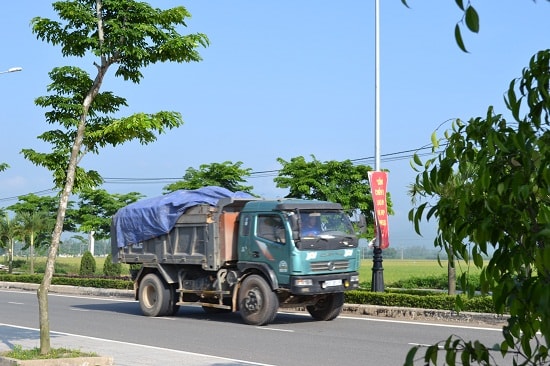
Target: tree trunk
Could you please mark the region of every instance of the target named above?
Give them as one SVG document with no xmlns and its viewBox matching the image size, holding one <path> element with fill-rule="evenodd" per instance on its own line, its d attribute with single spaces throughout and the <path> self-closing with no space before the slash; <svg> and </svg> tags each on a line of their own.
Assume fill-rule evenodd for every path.
<svg viewBox="0 0 550 366">
<path fill-rule="evenodd" d="M 51 348 L 49 332 L 49 325 L 48 302 L 47 298 L 53 275 L 55 262 L 63 228 L 64 221 L 69 199 L 73 189 L 76 169 L 78 157 L 85 129 L 85 125 L 82 121 L 78 126 L 77 133 L 70 157 L 66 180 L 64 188 L 60 196 L 60 200 L 55 227 L 52 235 L 52 239 L 46 264 L 45 273 L 42 281 L 37 293 L 39 305 L 40 341 L 40 353 L 45 354 L 49 353 Z"/>
<path fill-rule="evenodd" d="M 30 239 L 30 274 L 34 274 L 34 236 L 35 235 L 31 234 Z"/>
<path fill-rule="evenodd" d="M 13 272 L 13 265 L 14 245 L 14 241 L 12 238 L 10 241 L 10 247 L 8 251 L 9 256 L 8 260 L 9 274 L 12 274 Z"/>
<path fill-rule="evenodd" d="M 55 261 L 60 241 L 69 198 L 72 193 L 75 180 L 76 170 L 81 154 L 81 149 L 85 134 L 87 116 L 91 105 L 99 91 L 104 77 L 109 65 L 105 56 L 101 56 L 101 66 L 98 66 L 98 73 L 89 91 L 84 99 L 82 106 L 82 113 L 77 128 L 76 133 L 68 163 L 65 184 L 61 193 L 55 228 L 52 234 L 52 240 L 46 264 L 45 273 L 41 284 L 37 292 L 39 305 L 40 339 L 40 353 L 45 354 L 51 350 L 49 331 L 49 326 L 48 303 L 47 298 L 53 275 Z M 101 40 L 103 40 L 103 26 L 101 16 L 101 12 L 102 0 L 96 0 L 96 9 L 98 21 L 98 30 Z"/>
<path fill-rule="evenodd" d="M 451 249 L 450 251 L 449 249 L 448 256 L 448 295 L 455 295 L 456 293 L 456 272 L 454 260 L 454 256 Z"/>
</svg>

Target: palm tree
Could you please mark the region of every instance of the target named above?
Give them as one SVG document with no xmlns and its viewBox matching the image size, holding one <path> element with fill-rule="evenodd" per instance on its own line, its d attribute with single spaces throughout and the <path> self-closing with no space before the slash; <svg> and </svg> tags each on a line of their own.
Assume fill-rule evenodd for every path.
<svg viewBox="0 0 550 366">
<path fill-rule="evenodd" d="M 8 263 L 9 273 L 12 273 L 13 269 L 13 258 L 14 244 L 15 240 L 19 233 L 19 228 L 17 224 L 14 220 L 10 220 L 9 216 L 6 214 L 0 218 L 0 243 L 4 246 L 8 246 Z"/>
<path fill-rule="evenodd" d="M 45 212 L 21 212 L 16 215 L 15 219 L 19 228 L 19 233 L 23 239 L 29 239 L 30 251 L 30 256 L 31 260 L 30 265 L 30 274 L 34 274 L 34 241 L 37 234 L 42 231 L 48 228 L 49 224 L 47 223 L 52 220 L 49 219 Z"/>
</svg>

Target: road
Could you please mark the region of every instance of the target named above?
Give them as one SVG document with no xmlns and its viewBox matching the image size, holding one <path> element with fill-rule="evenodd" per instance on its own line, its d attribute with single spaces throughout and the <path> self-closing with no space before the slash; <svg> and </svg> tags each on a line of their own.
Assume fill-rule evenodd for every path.
<svg viewBox="0 0 550 366">
<path fill-rule="evenodd" d="M 97 347 L 103 348 L 112 343 L 117 345 L 108 350 L 123 352 L 123 348 L 140 346 L 141 352 L 147 349 L 173 351 L 171 364 L 192 364 L 183 360 L 186 354 L 204 356 L 205 361 L 201 365 L 235 365 L 240 364 L 308 366 L 333 365 L 402 365 L 409 350 L 413 345 L 432 344 L 454 334 L 467 340 L 478 339 L 489 345 L 500 342 L 500 329 L 399 321 L 367 317 L 354 317 L 342 316 L 331 322 L 317 322 L 307 315 L 294 312 L 280 312 L 274 322 L 268 326 L 258 327 L 243 324 L 238 313 L 213 315 L 204 313 L 202 309 L 194 306 L 182 307 L 176 316 L 161 318 L 150 318 L 142 316 L 137 302 L 103 297 L 86 297 L 49 294 L 50 330 L 55 334 L 68 334 L 101 341 Z M 35 292 L 10 290 L 0 290 L 0 328 L 13 326 L 38 329 L 38 304 Z M 17 343 L 19 339 L 10 339 L 9 332 L 1 338 L 0 350 Z M 141 362 L 136 358 L 134 365 L 153 365 L 155 361 Z M 512 364 L 501 360 L 499 354 L 494 354 L 498 364 Z M 128 349 L 124 357 L 131 357 L 132 351 Z M 118 366 L 117 355 L 113 355 Z"/>
</svg>

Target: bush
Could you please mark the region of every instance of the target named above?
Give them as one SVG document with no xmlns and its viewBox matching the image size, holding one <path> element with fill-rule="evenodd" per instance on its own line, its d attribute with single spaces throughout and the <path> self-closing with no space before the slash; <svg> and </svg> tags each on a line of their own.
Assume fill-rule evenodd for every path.
<svg viewBox="0 0 550 366">
<path fill-rule="evenodd" d="M 113 263 L 111 254 L 108 254 L 105 260 L 103 268 L 103 274 L 106 276 L 117 277 L 121 275 L 122 271 L 122 265 L 119 263 Z"/>
<path fill-rule="evenodd" d="M 79 273 L 81 276 L 85 276 L 94 275 L 96 271 L 96 264 L 95 259 L 91 253 L 90 251 L 87 251 L 83 254 L 80 265 Z"/>
</svg>

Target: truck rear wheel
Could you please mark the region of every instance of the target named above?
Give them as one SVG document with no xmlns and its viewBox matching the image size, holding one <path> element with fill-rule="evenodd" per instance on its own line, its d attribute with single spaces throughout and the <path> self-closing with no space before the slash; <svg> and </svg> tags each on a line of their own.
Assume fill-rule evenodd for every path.
<svg viewBox="0 0 550 366">
<path fill-rule="evenodd" d="M 339 316 L 342 311 L 344 303 L 344 293 L 336 293 L 332 294 L 328 294 L 323 298 L 318 301 L 315 305 L 311 305 L 306 307 L 307 310 L 314 319 L 318 320 L 329 321 L 334 319 Z"/>
<path fill-rule="evenodd" d="M 252 325 L 264 325 L 270 323 L 275 319 L 279 305 L 277 296 L 264 279 L 258 275 L 251 275 L 245 278 L 239 290 L 238 302 L 240 314 L 245 323 Z"/>
<path fill-rule="evenodd" d="M 168 315 L 169 311 L 173 311 L 172 306 L 170 289 L 164 281 L 155 274 L 151 273 L 145 276 L 141 282 L 139 288 L 139 302 L 143 315 L 154 317 Z"/>
</svg>

